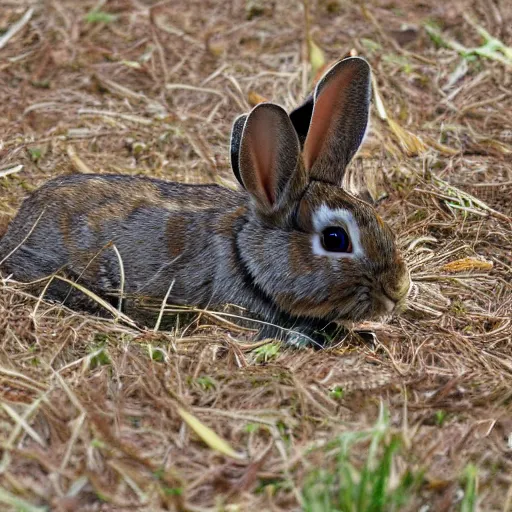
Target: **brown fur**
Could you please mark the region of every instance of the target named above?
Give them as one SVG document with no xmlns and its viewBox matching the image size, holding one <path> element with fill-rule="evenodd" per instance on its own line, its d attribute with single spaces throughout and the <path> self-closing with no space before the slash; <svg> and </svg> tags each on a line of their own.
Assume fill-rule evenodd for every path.
<svg viewBox="0 0 512 512">
<path fill-rule="evenodd" d="M 189 222 L 185 216 L 174 216 L 168 221 L 167 226 L 168 247 L 170 255 L 175 258 L 183 254 L 187 246 L 187 235 Z"/>
<path fill-rule="evenodd" d="M 218 224 L 215 229 L 216 233 L 222 236 L 229 238 L 232 236 L 234 225 L 239 219 L 247 213 L 247 207 L 241 206 L 233 211 L 222 218 Z"/>
<path fill-rule="evenodd" d="M 314 261 L 311 257 L 308 251 L 303 250 L 309 243 L 309 235 L 301 232 L 291 232 L 288 239 L 290 268 L 292 275 L 297 276 L 312 272 L 315 268 Z"/>
</svg>

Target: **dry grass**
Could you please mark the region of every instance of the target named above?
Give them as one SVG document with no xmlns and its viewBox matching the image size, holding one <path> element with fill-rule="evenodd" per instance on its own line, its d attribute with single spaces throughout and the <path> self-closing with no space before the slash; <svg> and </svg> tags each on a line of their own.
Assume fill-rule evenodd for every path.
<svg viewBox="0 0 512 512">
<path fill-rule="evenodd" d="M 302 486 L 312 468 L 331 464 L 321 446 L 343 432 L 363 430 L 375 422 L 381 400 L 391 412 L 391 429 L 402 436 L 404 447 L 397 460 L 398 466 L 425 470 L 421 487 L 409 505 L 411 510 L 458 510 L 462 472 L 469 462 L 477 466 L 479 502 L 483 510 L 512 511 L 512 164 L 512 76 L 507 56 L 465 51 L 483 44 L 478 26 L 512 46 L 512 8 L 511 3 L 461 0 L 437 3 L 373 0 L 363 6 L 339 0 L 310 2 L 310 34 L 331 61 L 353 49 L 370 59 L 382 103 L 373 113 L 371 133 L 353 168 L 365 171 L 373 197 L 387 196 L 379 207 L 399 235 L 417 283 L 409 311 L 389 325 L 370 325 L 377 335 L 372 343 L 353 334 L 330 351 L 255 351 L 244 332 L 208 318 L 186 322 L 174 332 L 141 331 L 122 323 L 83 316 L 29 296 L 6 279 L 0 289 L 0 443 L 0 501 L 2 510 L 206 510 L 292 510 L 300 508 Z M 152 3 L 147 0 L 73 1 L 1 0 L 0 8 L 0 233 L 4 230 L 26 194 L 52 176 L 72 172 L 133 173 L 189 182 L 218 181 L 232 185 L 227 148 L 231 119 L 249 108 L 249 98 L 260 95 L 292 108 L 309 89 L 304 13 L 300 2 L 228 2 L 201 1 Z M 179 413 L 184 408 L 230 443 L 243 460 L 224 456 L 205 444 Z"/>
</svg>

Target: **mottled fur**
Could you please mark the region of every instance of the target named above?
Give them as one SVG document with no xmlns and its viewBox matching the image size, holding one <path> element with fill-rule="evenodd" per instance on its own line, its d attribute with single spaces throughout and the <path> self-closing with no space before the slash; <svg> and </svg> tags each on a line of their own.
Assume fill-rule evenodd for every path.
<svg viewBox="0 0 512 512">
<path fill-rule="evenodd" d="M 261 320 L 284 327 L 285 331 L 265 326 L 259 336 L 282 336 L 293 342 L 324 342 L 318 331 L 329 330 L 334 320 L 358 320 L 381 316 L 402 303 L 409 289 L 409 275 L 395 245 L 393 234 L 372 207 L 339 187 L 347 162 L 356 151 L 366 130 L 369 105 L 370 67 L 361 59 L 346 59 L 329 71 L 315 91 L 315 106 L 302 110 L 313 119 L 300 119 L 301 126 L 315 127 L 305 138 L 309 169 L 305 166 L 296 129 L 283 109 L 273 104 L 260 104 L 248 115 L 238 119 L 233 133 L 232 157 L 236 176 L 246 190 L 232 191 L 216 185 L 187 185 L 140 177 L 97 175 L 73 175 L 54 179 L 27 198 L 0 243 L 1 270 L 21 281 L 34 281 L 57 272 L 64 273 L 98 293 L 115 301 L 121 289 L 121 268 L 113 244 L 121 255 L 125 279 L 123 291 L 127 297 L 142 296 L 162 300 L 171 288 L 168 303 L 214 308 L 227 303 L 239 304 Z M 358 258 L 319 256 L 312 251 L 312 238 L 318 235 L 313 221 L 321 208 L 348 211 L 356 223 L 364 254 Z M 90 308 L 83 295 L 57 280 L 49 287 L 48 296 L 76 307 Z M 328 90 L 334 101 L 331 119 L 319 121 L 316 106 L 322 100 L 321 117 L 326 116 L 326 99 L 321 90 Z"/>
</svg>

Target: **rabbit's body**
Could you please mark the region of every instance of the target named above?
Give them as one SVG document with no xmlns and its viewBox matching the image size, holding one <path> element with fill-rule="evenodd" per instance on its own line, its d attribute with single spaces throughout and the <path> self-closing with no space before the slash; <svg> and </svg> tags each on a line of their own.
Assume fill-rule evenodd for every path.
<svg viewBox="0 0 512 512">
<path fill-rule="evenodd" d="M 214 308 L 231 302 L 243 307 L 265 322 L 285 327 L 286 337 L 294 341 L 323 340 L 315 334 L 335 321 L 356 321 L 390 314 L 403 304 L 410 286 L 409 273 L 395 245 L 392 232 L 370 205 L 341 189 L 344 170 L 363 139 L 368 119 L 370 81 L 369 66 L 362 59 L 347 59 L 330 69 L 303 110 L 294 112 L 295 124 L 279 106 L 264 103 L 235 122 L 232 137 L 232 160 L 235 174 L 244 190 L 235 191 L 214 185 L 187 185 L 140 177 L 93 175 L 74 175 L 51 180 L 26 200 L 0 244 L 0 268 L 20 281 L 33 281 L 60 272 L 101 295 L 112 298 L 142 296 L 175 304 Z M 73 306 L 77 294 L 57 279 L 48 289 L 49 295 Z M 259 334 L 276 336 L 281 332 L 267 326 Z"/>
<path fill-rule="evenodd" d="M 242 272 L 244 268 L 232 240 L 246 223 L 248 196 L 244 191 L 235 191 L 214 185 L 188 185 L 147 178 L 118 175 L 71 175 L 51 180 L 27 199 L 0 244 L 0 259 L 13 251 L 1 268 L 21 281 L 34 281 L 60 271 L 69 274 L 90 288 L 116 296 L 121 290 L 121 262 L 124 271 L 124 294 L 162 299 L 172 285 L 168 301 L 174 304 L 188 304 L 206 307 L 233 302 L 244 289 L 243 297 L 248 296 Z M 253 307 L 260 301 L 255 297 L 240 306 Z"/>
</svg>

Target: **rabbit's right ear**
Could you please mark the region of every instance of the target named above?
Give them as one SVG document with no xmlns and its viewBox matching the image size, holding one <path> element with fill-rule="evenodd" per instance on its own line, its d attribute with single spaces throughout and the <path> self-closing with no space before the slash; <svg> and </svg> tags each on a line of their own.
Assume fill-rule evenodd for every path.
<svg viewBox="0 0 512 512">
<path fill-rule="evenodd" d="M 300 165 L 300 144 L 295 130 L 286 111 L 279 106 L 271 103 L 261 103 L 255 107 L 248 116 L 243 129 L 241 140 L 239 156 L 239 172 L 243 185 L 252 196 L 256 199 L 258 206 L 268 213 L 276 211 L 285 203 L 290 181 L 298 174 Z"/>
<path fill-rule="evenodd" d="M 247 114 L 243 114 L 238 116 L 233 123 L 232 128 L 230 142 L 230 148 L 231 164 L 233 172 L 236 178 L 241 185 L 244 186 L 242 179 L 240 175 L 239 162 L 240 147 L 241 143 L 243 129 L 248 116 Z"/>
<path fill-rule="evenodd" d="M 313 111 L 303 151 L 304 163 L 311 178 L 339 185 L 342 184 L 346 167 L 359 148 L 363 140 L 368 126 L 371 95 L 371 70 L 369 65 L 363 58 L 351 57 L 340 61 L 331 68 L 318 83 L 315 90 Z"/>
</svg>

